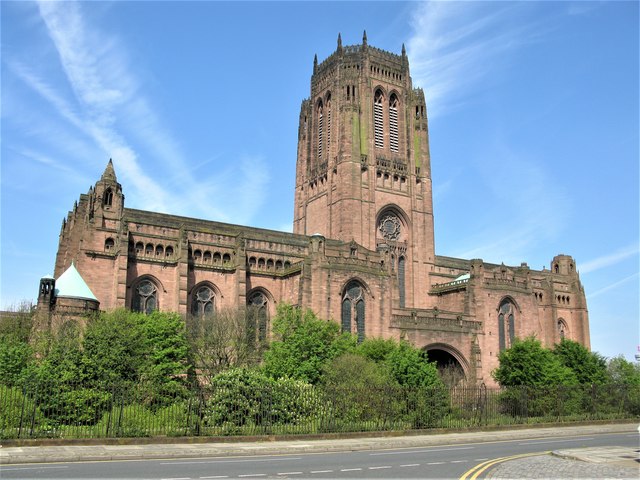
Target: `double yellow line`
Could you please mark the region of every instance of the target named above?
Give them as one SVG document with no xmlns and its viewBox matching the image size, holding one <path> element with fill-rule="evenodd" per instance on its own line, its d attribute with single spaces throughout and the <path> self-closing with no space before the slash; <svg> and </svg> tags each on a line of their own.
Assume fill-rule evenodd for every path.
<svg viewBox="0 0 640 480">
<path fill-rule="evenodd" d="M 497 464 L 507 461 L 525 457 L 545 455 L 551 452 L 549 451 L 545 451 L 543 452 L 539 452 L 523 454 L 516 455 L 489 460 L 477 465 L 463 474 L 459 480 L 476 480 L 478 476 L 485 472 L 489 468 Z"/>
</svg>

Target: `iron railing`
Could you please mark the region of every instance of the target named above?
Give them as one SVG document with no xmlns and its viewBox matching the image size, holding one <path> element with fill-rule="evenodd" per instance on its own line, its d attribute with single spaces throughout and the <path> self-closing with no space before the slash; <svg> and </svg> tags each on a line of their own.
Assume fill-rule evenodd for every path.
<svg viewBox="0 0 640 480">
<path fill-rule="evenodd" d="M 33 438 L 112 438 L 123 437 L 316 434 L 332 432 L 401 431 L 430 428 L 470 428 L 488 426 L 581 421 L 585 420 L 638 418 L 640 414 L 640 387 L 619 385 L 556 387 L 541 389 L 523 387 L 503 389 L 488 388 L 484 386 L 422 389 L 321 387 L 306 385 L 284 390 L 273 387 L 216 388 L 200 386 L 174 393 L 159 392 L 142 384 L 94 388 L 76 384 L 55 385 L 43 382 L 10 387 L 0 385 L 0 439 Z"/>
</svg>

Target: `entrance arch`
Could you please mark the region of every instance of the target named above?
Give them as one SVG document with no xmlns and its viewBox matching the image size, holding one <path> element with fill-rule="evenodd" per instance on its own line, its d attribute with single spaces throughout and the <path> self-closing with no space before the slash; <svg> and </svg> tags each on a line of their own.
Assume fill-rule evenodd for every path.
<svg viewBox="0 0 640 480">
<path fill-rule="evenodd" d="M 466 382 L 468 378 L 469 365 L 463 355 L 456 349 L 448 345 L 440 343 L 426 345 L 423 349 L 427 354 L 429 362 L 435 362 L 439 373 L 442 379 L 447 386 L 452 387 Z"/>
</svg>

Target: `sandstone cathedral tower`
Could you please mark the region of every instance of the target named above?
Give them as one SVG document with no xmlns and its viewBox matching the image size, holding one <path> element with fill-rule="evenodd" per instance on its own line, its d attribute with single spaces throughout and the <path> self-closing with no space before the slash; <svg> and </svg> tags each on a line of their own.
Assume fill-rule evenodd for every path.
<svg viewBox="0 0 640 480">
<path fill-rule="evenodd" d="M 122 306 L 146 312 L 158 309 L 189 315 L 213 315 L 221 308 L 247 306 L 256 311 L 256 341 L 269 341 L 269 322 L 278 303 L 285 302 L 311 309 L 321 317 L 338 321 L 343 329 L 364 337 L 402 338 L 427 351 L 433 361 L 458 368 L 467 380 L 494 383 L 489 373 L 498 366 L 497 355 L 517 338 L 534 334 L 548 346 L 566 337 L 590 346 L 586 300 L 574 260 L 565 254 L 553 257 L 549 270 L 533 271 L 524 263 L 517 267 L 435 255 L 431 170 L 427 113 L 423 89 L 413 87 L 404 45 L 399 56 L 367 45 L 366 33 L 360 45 L 343 46 L 339 35 L 336 51 L 321 63 L 314 59 L 310 97 L 302 102 L 299 122 L 294 209 L 294 234 L 130 209 L 124 207 L 124 195 L 111 160 L 99 181 L 76 204 L 63 222 L 54 275 L 57 280 L 73 265 L 103 310 Z M 48 279 L 41 307 L 56 310 L 55 280 Z"/>
</svg>

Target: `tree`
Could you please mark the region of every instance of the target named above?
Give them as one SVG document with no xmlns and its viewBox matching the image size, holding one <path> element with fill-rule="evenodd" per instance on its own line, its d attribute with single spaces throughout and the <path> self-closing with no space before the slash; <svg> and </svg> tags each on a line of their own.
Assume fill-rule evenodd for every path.
<svg viewBox="0 0 640 480">
<path fill-rule="evenodd" d="M 563 385 L 574 385 L 578 382 L 576 376 L 570 368 L 563 365 L 559 358 L 549 350 L 542 347 L 541 342 L 533 337 L 528 337 L 522 340 L 516 339 L 511 348 L 501 351 L 498 357 L 500 365 L 493 373 L 493 377 L 503 386 L 521 386 L 544 387 Z"/>
<path fill-rule="evenodd" d="M 424 352 L 411 345 L 405 341 L 401 341 L 394 350 L 389 353 L 385 362 L 389 367 L 392 374 L 400 385 L 410 387 L 442 387 L 443 385 L 437 370 L 435 363 L 430 363 Z"/>
<path fill-rule="evenodd" d="M 355 348 L 355 338 L 351 335 L 341 333 L 339 325 L 335 322 L 318 319 L 310 310 L 303 311 L 290 305 L 280 304 L 273 322 L 274 339 L 264 356 L 264 371 L 273 378 L 289 377 L 314 384 L 318 382 L 321 376 L 324 365 L 329 361 L 342 353 Z"/>
<path fill-rule="evenodd" d="M 226 369 L 250 366 L 258 363 L 257 353 L 250 343 L 248 336 L 248 328 L 245 309 L 224 309 L 212 315 L 198 316 L 192 316 L 187 319 L 187 336 L 194 366 L 204 378 L 207 384 L 218 374 Z"/>
<path fill-rule="evenodd" d="M 566 339 L 562 339 L 562 341 L 554 346 L 553 353 L 559 358 L 563 365 L 571 369 L 574 373 L 579 384 L 603 384 L 607 382 L 607 371 L 606 360 L 599 354 L 595 352 L 591 352 L 580 343 Z"/>
<path fill-rule="evenodd" d="M 640 363 L 635 363 L 627 361 L 622 355 L 609 359 L 607 366 L 608 377 L 612 383 L 632 387 L 640 387 Z"/>
</svg>

